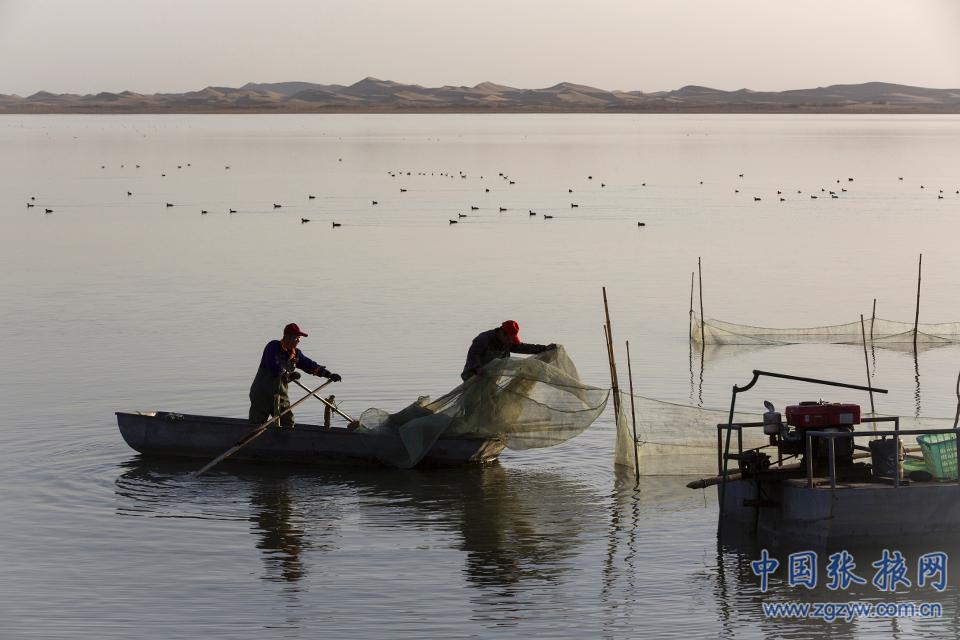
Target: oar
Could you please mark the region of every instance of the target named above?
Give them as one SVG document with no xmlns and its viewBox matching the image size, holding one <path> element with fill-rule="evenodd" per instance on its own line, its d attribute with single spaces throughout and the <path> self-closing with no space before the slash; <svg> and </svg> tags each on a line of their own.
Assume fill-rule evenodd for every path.
<svg viewBox="0 0 960 640">
<path fill-rule="evenodd" d="M 235 445 L 197 471 L 192 474 L 194 478 L 198 477 L 214 466 L 230 456 L 247 444 L 263 434 L 269 426 L 276 422 L 284 415 L 303 402 L 318 391 L 322 389 L 334 381 L 328 380 L 312 391 L 307 389 L 308 395 L 295 402 L 283 411 L 255 429 L 248 433 L 235 443 Z"/>
<path fill-rule="evenodd" d="M 292 381 L 309 394 L 321 401 L 325 405 L 342 417 L 349 421 L 352 424 L 356 424 L 359 422 L 341 410 L 334 404 L 322 397 L 316 394 L 316 390 L 312 391 L 310 390 L 297 380 Z"/>
</svg>

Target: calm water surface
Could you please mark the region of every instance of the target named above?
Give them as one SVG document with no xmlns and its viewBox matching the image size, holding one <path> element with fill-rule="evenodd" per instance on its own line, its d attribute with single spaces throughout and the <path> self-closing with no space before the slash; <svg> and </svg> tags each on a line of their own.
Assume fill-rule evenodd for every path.
<svg viewBox="0 0 960 640">
<path fill-rule="evenodd" d="M 393 409 L 455 386 L 469 339 L 506 318 L 518 319 L 526 341 L 563 343 L 589 383 L 608 386 L 599 287 L 608 286 L 616 341 L 630 340 L 638 394 L 705 407 L 724 407 L 732 384 L 746 382 L 754 368 L 860 383 L 865 377 L 860 347 L 821 344 L 690 354 L 686 336 L 691 274 L 702 257 L 706 315 L 761 326 L 810 326 L 848 322 L 877 305 L 881 317 L 910 321 L 916 308 L 916 257 L 923 252 L 922 322 L 960 321 L 956 281 L 960 268 L 960 118 L 956 117 L 602 116 L 258 116 L 0 117 L 0 402 L 0 502 L 4 523 L 0 530 L 0 637 L 31 638 L 514 637 L 957 637 L 958 589 L 810 591 L 774 579 L 766 595 L 747 564 L 760 553 L 750 542 L 717 545 L 715 493 L 686 490 L 684 477 L 644 477 L 638 490 L 614 472 L 612 414 L 568 444 L 542 451 L 508 452 L 491 468 L 442 471 L 269 468 L 225 464 L 198 481 L 187 477 L 196 464 L 142 460 L 122 442 L 112 412 L 157 409 L 244 417 L 246 394 L 264 344 L 293 320 L 311 334 L 301 345 L 306 353 L 344 376 L 336 395 L 353 414 L 372 406 Z M 960 347 L 947 346 L 918 354 L 878 350 L 870 355 L 874 384 L 891 389 L 877 409 L 903 415 L 953 416 Z M 799 622 L 764 618 L 761 601 L 942 602 L 944 617 Z M 744 403 L 793 403 L 830 392 L 768 382 Z M 853 552 L 864 575 L 880 552 L 866 542 Z M 318 420 L 322 409 L 306 404 L 298 419 Z"/>
</svg>

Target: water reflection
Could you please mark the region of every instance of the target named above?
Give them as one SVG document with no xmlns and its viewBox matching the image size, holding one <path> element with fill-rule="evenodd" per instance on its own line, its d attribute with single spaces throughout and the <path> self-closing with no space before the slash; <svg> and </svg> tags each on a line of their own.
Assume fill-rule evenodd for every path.
<svg viewBox="0 0 960 640">
<path fill-rule="evenodd" d="M 295 584 L 309 577 L 313 565 L 323 565 L 324 555 L 335 551 L 342 545 L 344 516 L 359 517 L 365 537 L 374 537 L 379 529 L 389 529 L 389 539 L 400 545 L 423 538 L 425 528 L 454 534 L 452 545 L 464 553 L 462 573 L 466 584 L 489 591 L 494 600 L 513 595 L 529 583 L 555 583 L 569 569 L 580 544 L 584 527 L 600 518 L 603 499 L 586 487 L 552 472 L 510 471 L 498 464 L 477 468 L 412 471 L 373 469 L 283 469 L 234 463 L 199 483 L 188 478 L 197 465 L 189 461 L 154 461 L 138 457 L 129 461 L 115 484 L 118 515 L 247 521 L 256 538 L 255 547 L 262 552 L 264 580 Z"/>
<path fill-rule="evenodd" d="M 255 526 L 254 532 L 259 538 L 256 547 L 264 552 L 265 579 L 297 582 L 306 574 L 302 557 L 304 549 L 310 545 L 304 540 L 305 528 L 295 509 L 286 481 L 282 480 L 276 483 L 260 483 L 255 486 L 251 499 L 252 514 L 250 520 Z"/>
<path fill-rule="evenodd" d="M 705 572 L 703 578 L 711 583 L 723 637 L 736 637 L 738 631 L 746 627 L 758 628 L 761 637 L 773 639 L 810 637 L 819 633 L 839 638 L 890 636 L 898 638 L 919 637 L 956 637 L 957 621 L 960 614 L 960 592 L 956 577 L 960 568 L 960 544 L 948 539 L 928 540 L 921 544 L 907 540 L 888 541 L 885 546 L 866 541 L 855 546 L 819 550 L 816 587 L 790 586 L 786 576 L 789 552 L 808 550 L 797 548 L 770 549 L 770 555 L 780 561 L 780 567 L 771 578 L 766 593 L 761 590 L 760 578 L 752 571 L 750 563 L 760 557 L 761 549 L 754 538 L 744 537 L 732 541 L 725 537 L 716 547 L 715 572 Z M 837 606 L 853 602 L 875 604 L 939 603 L 943 609 L 943 617 L 923 618 L 918 615 L 903 615 L 893 618 L 878 616 L 847 619 L 839 618 L 830 622 L 812 617 L 777 618 L 764 614 L 763 603 L 827 603 Z M 870 582 L 877 570 L 870 565 L 881 558 L 884 548 L 901 551 L 906 560 L 911 587 L 898 587 L 895 593 L 882 591 Z M 932 551 L 943 551 L 949 554 L 947 590 L 939 592 L 929 586 L 919 588 L 915 579 L 919 556 Z M 868 581 L 865 585 L 852 584 L 846 589 L 829 590 L 826 569 L 829 553 L 847 550 L 856 561 L 855 573 Z"/>
<path fill-rule="evenodd" d="M 704 380 L 723 376 L 725 372 L 720 370 L 720 362 L 741 358 L 748 363 L 743 369 L 753 369 L 757 363 L 777 362 L 785 356 L 776 352 L 785 348 L 801 346 L 799 344 L 713 345 L 690 344 L 688 369 L 690 383 L 689 396 L 692 404 L 703 407 Z M 916 419 L 922 415 L 921 377 L 919 359 L 923 355 L 945 347 L 956 346 L 954 342 L 924 343 L 870 342 L 868 348 L 873 357 L 869 372 L 871 381 L 878 379 L 877 349 L 908 357 L 910 364 L 909 374 L 912 385 L 912 413 Z M 854 344 L 804 343 L 810 345 L 798 361 L 805 366 L 810 359 L 816 360 L 821 350 L 858 347 Z M 887 367 L 886 380 L 906 371 L 903 367 L 892 364 Z M 711 374 L 706 372 L 706 367 L 713 365 Z M 695 368 L 698 380 L 695 384 Z M 695 361 L 699 361 L 699 367 L 695 366 Z"/>
</svg>

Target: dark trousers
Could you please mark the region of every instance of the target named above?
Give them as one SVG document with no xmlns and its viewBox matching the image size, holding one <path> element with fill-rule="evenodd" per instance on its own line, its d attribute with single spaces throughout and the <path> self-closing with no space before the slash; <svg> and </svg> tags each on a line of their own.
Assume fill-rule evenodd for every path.
<svg viewBox="0 0 960 640">
<path fill-rule="evenodd" d="M 251 405 L 249 411 L 249 421 L 254 424 L 261 425 L 290 407 L 290 402 L 287 394 L 281 393 L 271 397 L 258 394 L 251 394 Z M 282 427 L 293 427 L 295 423 L 293 412 L 287 412 L 280 417 L 279 422 Z"/>
</svg>

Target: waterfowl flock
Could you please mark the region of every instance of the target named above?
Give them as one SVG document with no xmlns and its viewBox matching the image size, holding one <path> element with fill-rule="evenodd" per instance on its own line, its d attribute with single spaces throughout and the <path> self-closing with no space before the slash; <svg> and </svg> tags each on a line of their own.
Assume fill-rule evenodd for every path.
<svg viewBox="0 0 960 640">
<path fill-rule="evenodd" d="M 598 194 L 598 189 L 589 187 L 596 184 L 593 174 L 584 175 L 585 182 L 580 185 L 568 185 L 564 187 L 569 195 L 578 190 L 582 199 L 578 198 L 578 202 L 568 202 L 569 209 L 577 210 L 569 219 L 582 220 L 589 219 L 591 212 L 605 207 L 604 203 L 591 202 L 591 194 Z M 487 222 L 494 220 L 481 213 L 485 209 L 494 211 L 499 214 L 507 214 L 517 209 L 503 204 L 489 205 L 464 203 L 471 213 L 477 213 L 476 219 L 458 211 L 455 217 L 446 217 L 448 226 L 467 221 Z M 404 170 L 393 169 L 386 172 L 391 178 L 405 177 L 416 178 L 437 178 L 467 180 L 478 175 L 471 176 L 463 170 L 452 171 Z M 842 187 L 830 189 L 819 185 L 813 189 L 808 189 L 807 197 L 811 201 L 819 200 L 822 196 L 831 200 L 841 200 L 841 195 L 850 193 L 849 185 L 855 181 L 854 177 L 846 176 L 842 178 L 834 178 L 832 182 Z M 503 186 L 495 190 L 497 198 L 501 200 L 516 196 L 516 192 L 510 189 L 520 181 L 516 178 L 502 171 L 496 174 Z M 552 206 L 546 203 L 548 208 L 554 209 L 554 213 L 541 213 L 531 208 L 527 209 L 529 219 L 539 216 L 544 220 L 552 220 L 556 218 L 556 198 L 552 198 Z M 273 211 L 283 210 L 289 207 L 298 213 L 307 213 L 306 208 L 287 204 L 284 199 L 278 202 L 271 202 Z M 736 172 L 734 183 L 739 185 L 733 189 L 734 196 L 741 194 L 740 185 L 749 183 L 744 172 Z M 312 202 L 318 200 L 317 193 L 307 193 L 302 196 L 313 207 L 308 211 L 321 216 L 324 212 L 316 209 Z M 775 190 L 777 203 L 788 203 L 787 191 L 781 186 Z M 754 184 L 754 195 L 748 195 L 748 199 L 755 203 L 764 203 L 764 197 Z M 629 184 L 621 186 L 621 191 L 628 191 L 638 185 L 642 188 L 647 187 L 647 181 L 635 180 L 632 188 Z M 607 190 L 609 183 L 605 180 L 599 182 L 599 189 L 605 189 L 606 193 L 617 192 L 617 186 Z M 263 205 L 243 207 L 245 212 L 256 213 L 263 211 Z M 422 196 L 431 192 L 429 188 L 418 188 L 409 197 Z M 937 200 L 946 200 L 949 191 L 942 188 L 937 188 Z M 179 199 L 172 201 L 163 201 L 164 208 L 168 209 L 178 206 Z M 37 205 L 35 196 L 29 196 L 26 208 L 33 208 Z M 178 170 L 193 167 L 192 163 L 180 163 L 175 165 Z M 311 217 L 299 215 L 300 224 L 305 224 L 311 221 Z M 409 185 L 398 187 L 400 194 L 407 194 L 410 189 Z M 42 206 L 45 215 L 54 213 L 54 208 L 47 206 Z M 919 189 L 931 195 L 926 183 L 918 184 Z M 379 206 L 381 200 L 371 198 L 369 207 Z M 123 190 L 129 200 L 134 198 L 134 190 Z M 483 185 L 482 194 L 494 193 L 491 187 Z M 231 207 L 227 209 L 227 213 L 236 215 L 241 209 Z M 335 229 L 343 226 L 343 222 L 331 221 L 331 227 Z M 200 215 L 208 215 L 212 208 L 199 208 Z M 637 228 L 646 228 L 648 221 L 636 221 Z M 704 179 L 698 179 L 693 183 L 702 187 L 705 183 Z M 896 180 L 899 184 L 905 181 L 904 176 L 897 176 Z M 804 195 L 804 189 L 795 189 L 796 195 Z M 223 165 L 223 171 L 230 170 L 232 165 Z M 960 188 L 954 190 L 954 195 L 960 196 Z M 185 198 L 179 205 L 190 205 Z M 100 165 L 101 170 L 107 170 L 108 165 Z M 164 171 L 158 175 L 164 178 L 168 174 Z M 140 170 L 142 164 L 132 165 Z M 484 179 L 483 174 L 479 174 L 479 181 Z M 125 168 L 127 164 L 120 164 L 120 169 Z M 340 210 L 341 215 L 349 212 Z M 338 157 L 338 162 L 342 163 L 343 159 Z M 722 188 L 722 184 L 713 183 Z M 735 186 L 728 183 L 728 188 Z M 388 212 L 390 203 L 386 204 Z"/>
</svg>

